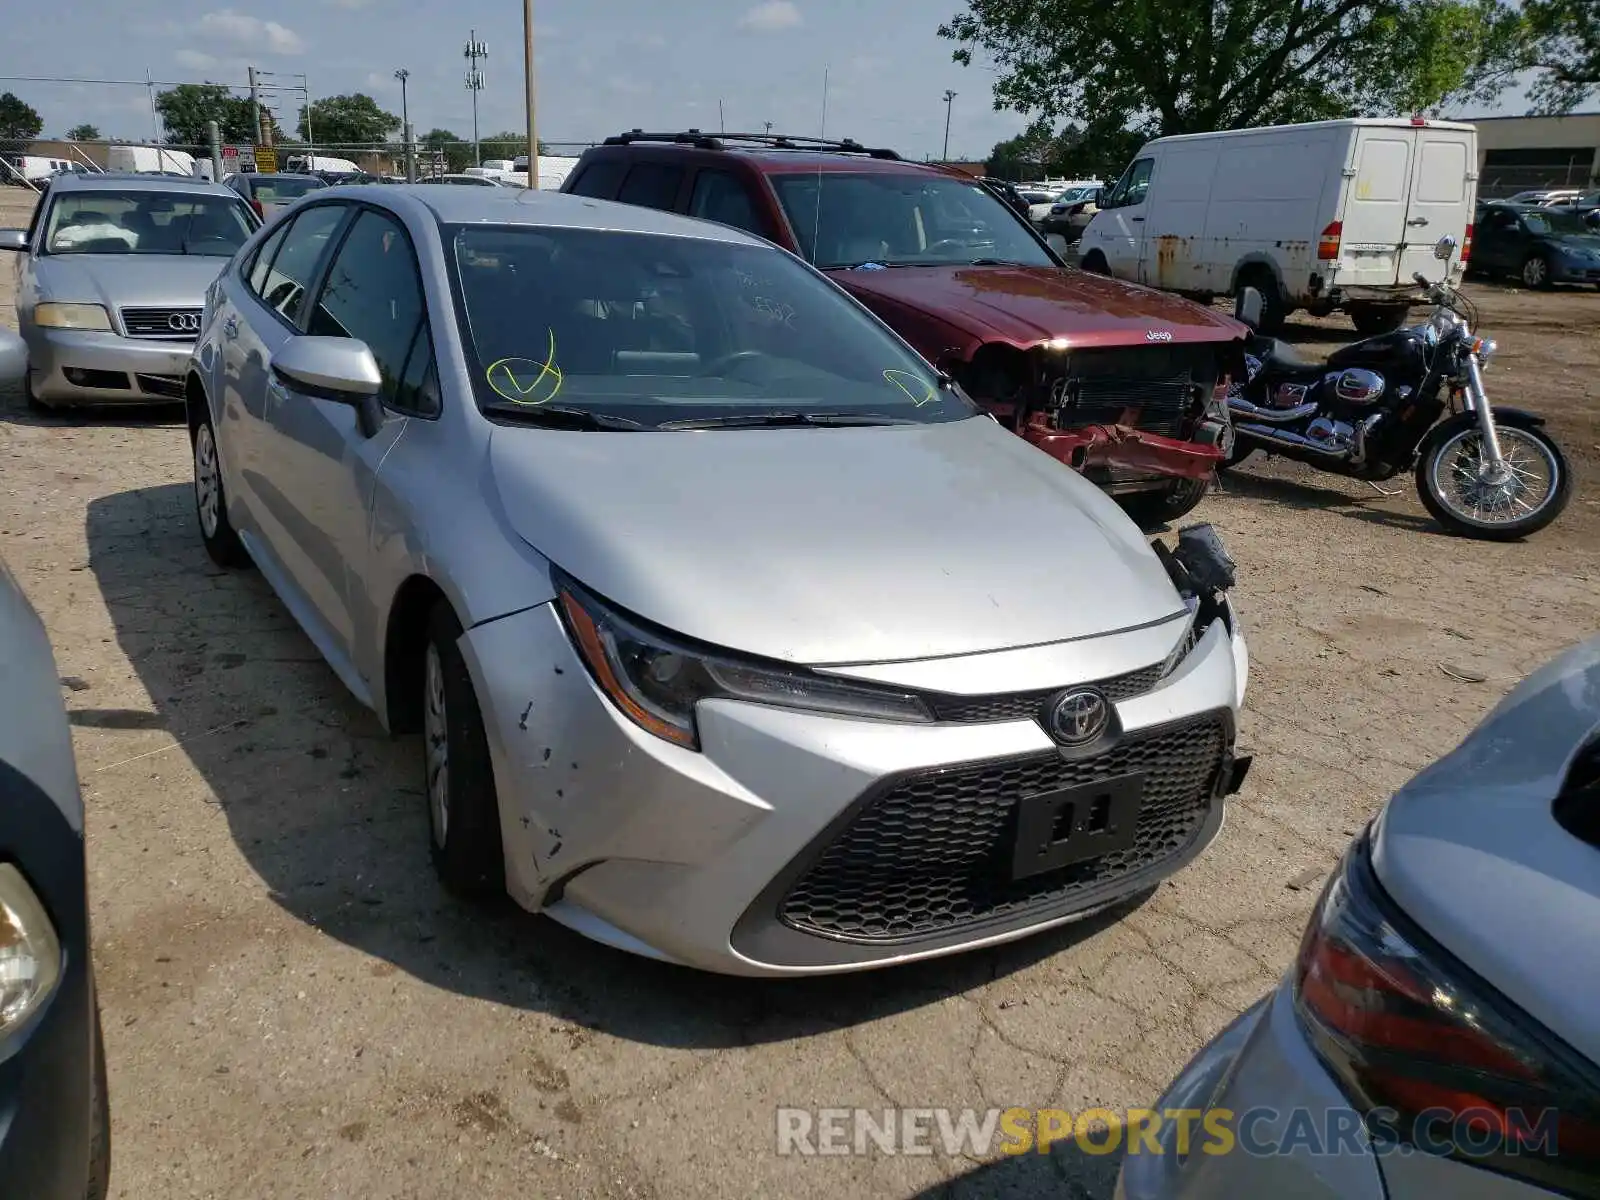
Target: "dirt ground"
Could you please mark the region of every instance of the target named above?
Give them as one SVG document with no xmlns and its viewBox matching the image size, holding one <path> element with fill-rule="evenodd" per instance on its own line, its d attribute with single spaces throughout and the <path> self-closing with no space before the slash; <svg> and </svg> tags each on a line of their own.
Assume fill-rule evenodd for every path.
<svg viewBox="0 0 1600 1200">
<path fill-rule="evenodd" d="M 1546 413 L 1580 480 L 1563 520 L 1525 544 L 1491 545 L 1443 536 L 1403 480 L 1396 496 L 1292 466 L 1250 465 L 1201 508 L 1237 556 L 1253 669 L 1242 736 L 1257 762 L 1217 844 L 1131 915 L 952 960 L 828 981 L 768 984 L 714 978 L 622 956 L 511 908 L 471 909 L 441 894 L 428 865 L 418 745 L 391 741 L 349 697 L 257 574 L 218 572 L 204 556 L 194 521 L 183 426 L 162 410 L 36 419 L 16 392 L 0 396 L 0 550 L 42 613 L 55 646 L 87 804 L 90 889 L 114 1118 L 113 1194 L 133 1200 L 173 1197 L 1012 1196 L 1110 1197 L 1116 1160 L 1072 1151 L 983 1163 L 946 1157 L 794 1158 L 775 1154 L 776 1106 L 1119 1106 L 1149 1103 L 1194 1049 L 1273 984 L 1288 963 L 1322 875 L 1386 795 L 1450 746 L 1524 673 L 1600 625 L 1600 293 L 1537 295 L 1475 286 L 1485 329 L 1503 347 L 1487 378 L 1494 397 Z M 1326 348 L 1353 335 L 1339 318 L 1294 326 L 1294 339 Z M 0 188 L 0 226 L 22 223 L 21 192 Z M 14 322 L 9 267 L 0 267 L 0 320 Z"/>
</svg>

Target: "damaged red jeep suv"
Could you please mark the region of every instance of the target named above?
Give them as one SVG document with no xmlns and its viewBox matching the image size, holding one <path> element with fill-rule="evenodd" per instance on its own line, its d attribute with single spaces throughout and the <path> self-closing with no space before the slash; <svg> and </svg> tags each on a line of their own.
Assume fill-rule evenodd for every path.
<svg viewBox="0 0 1600 1200">
<path fill-rule="evenodd" d="M 850 142 L 755 134 L 653 133 L 633 130 L 586 151 L 561 188 L 568 193 L 653 207 L 734 225 L 784 247 L 828 274 L 1008 427 L 1112 493 L 1146 527 L 1177 518 L 1198 504 L 1233 439 L 1225 401 L 1227 377 L 1243 370 L 1243 324 L 1175 296 L 1070 268 L 987 185 L 949 169 L 902 160 L 895 152 Z"/>
</svg>

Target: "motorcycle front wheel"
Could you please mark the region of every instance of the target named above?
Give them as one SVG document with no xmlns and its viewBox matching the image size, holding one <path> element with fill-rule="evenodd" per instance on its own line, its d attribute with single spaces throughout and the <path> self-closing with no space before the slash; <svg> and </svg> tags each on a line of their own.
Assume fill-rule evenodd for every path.
<svg viewBox="0 0 1600 1200">
<path fill-rule="evenodd" d="M 1484 459 L 1481 437 L 1474 417 L 1465 413 L 1440 426 L 1429 439 L 1418 462 L 1414 480 L 1427 510 L 1450 531 L 1483 540 L 1511 541 L 1536 533 L 1557 519 L 1570 500 L 1572 483 L 1566 460 L 1556 443 L 1536 425 L 1500 421 L 1496 427 L 1505 467 L 1499 473 Z"/>
</svg>

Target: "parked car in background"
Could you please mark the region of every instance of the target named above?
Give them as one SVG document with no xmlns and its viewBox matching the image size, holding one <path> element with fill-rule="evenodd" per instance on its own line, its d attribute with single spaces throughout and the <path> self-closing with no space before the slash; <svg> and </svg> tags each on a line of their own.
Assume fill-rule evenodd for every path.
<svg viewBox="0 0 1600 1200">
<path fill-rule="evenodd" d="M 1085 184 L 1066 189 L 1059 193 L 1038 219 L 1037 224 L 1046 236 L 1059 236 L 1069 246 L 1079 244 L 1083 232 L 1098 211 L 1098 205 L 1105 191 L 1102 184 Z"/>
<path fill-rule="evenodd" d="M 169 174 L 189 178 L 195 175 L 195 157 L 187 151 L 177 150 L 165 146 L 113 144 L 107 147 L 107 167 L 108 171 L 147 174 Z"/>
<path fill-rule="evenodd" d="M 1175 297 L 1068 269 L 1024 218 L 978 181 L 949 169 L 902 160 L 895 152 L 854 143 L 767 135 L 652 134 L 633 130 L 586 152 L 563 191 L 703 217 L 755 233 L 810 261 L 889 324 L 1009 428 L 1112 492 L 1138 521 L 1151 526 L 1175 519 L 1198 504 L 1230 443 L 1225 381 L 1230 371 L 1242 371 L 1243 327 L 1226 316 Z"/>
<path fill-rule="evenodd" d="M 330 156 L 299 154 L 285 156 L 285 170 L 290 173 L 312 173 L 319 174 L 328 173 L 344 175 L 359 175 L 364 173 L 357 163 L 348 159 Z"/>
<path fill-rule="evenodd" d="M 16 306 L 20 332 L 29 347 L 28 400 L 35 407 L 182 400 L 189 353 L 198 332 L 206 287 L 260 222 L 241 198 L 226 187 L 197 180 L 109 174 L 56 177 L 38 203 L 29 229 L 0 230 L 0 249 L 16 255 Z"/>
<path fill-rule="evenodd" d="M 1433 246 L 1449 234 L 1469 257 L 1478 149 L 1474 125 L 1417 118 L 1406 120 L 1351 119 L 1167 137 L 1148 142 L 1109 192 L 1080 240 L 1083 267 L 1203 299 L 1236 294 L 1249 285 L 1264 296 L 1263 330 L 1274 334 L 1293 311 L 1303 308 L 1317 316 L 1343 309 L 1361 333 L 1371 335 L 1399 328 L 1419 295 L 1412 276 L 1434 269 Z"/>
<path fill-rule="evenodd" d="M 1600 1158 L 1600 1014 L 1592 1001 L 1600 982 L 1600 639 L 1591 639 L 1526 678 L 1457 748 L 1402 787 L 1346 853 L 1314 908 L 1295 963 L 1279 986 L 1204 1047 L 1154 1107 L 1156 1114 L 1195 1110 L 1181 1148 L 1177 1120 L 1156 1130 L 1156 1145 L 1126 1157 L 1116 1195 L 1126 1200 L 1245 1196 L 1393 1200 L 1469 1197 L 1497 1200 L 1596 1195 Z M 1232 1153 L 1220 1153 L 1200 1131 L 1230 1128 L 1240 1139 Z"/>
<path fill-rule="evenodd" d="M 44 626 L 4 563 L 0 562 L 0 807 L 0 1182 L 5 1195 L 41 1200 L 104 1200 L 109 1184 L 111 1137 L 105 1061 L 91 952 L 84 844 L 84 809 L 60 683 Z M 17 336 L 0 327 L 0 384 L 14 384 L 26 364 Z"/>
<path fill-rule="evenodd" d="M 1506 199 L 1505 203 L 1544 206 L 1570 203 L 1579 197 L 1580 193 L 1579 189 L 1537 189 L 1519 192 Z"/>
<path fill-rule="evenodd" d="M 1029 209 L 1029 201 L 1020 188 L 1013 182 L 992 177 L 982 177 L 977 181 L 988 187 L 1006 204 L 1022 216 L 1026 217 Z"/>
<path fill-rule="evenodd" d="M 418 181 L 423 184 L 437 184 L 463 186 L 494 187 L 500 186 L 500 182 L 497 178 L 487 175 L 456 173 L 447 173 L 431 176 Z"/>
<path fill-rule="evenodd" d="M 572 156 L 542 155 L 538 159 L 538 185 L 540 190 L 561 190 L 563 184 L 578 162 L 578 158 Z M 516 155 L 512 165 L 512 173 L 526 180 L 529 162 L 528 155 Z"/>
<path fill-rule="evenodd" d="M 1600 190 L 1594 190 L 1579 196 L 1573 200 L 1550 206 L 1558 211 L 1567 212 L 1577 216 L 1592 228 L 1600 230 Z"/>
<path fill-rule="evenodd" d="M 317 175 L 293 173 L 237 173 L 226 177 L 224 184 L 239 195 L 263 220 L 309 193 L 329 185 Z"/>
<path fill-rule="evenodd" d="M 1248 666 L 1221 546 L 1197 530 L 1162 559 L 1104 494 L 1003 431 L 884 325 L 806 264 L 748 233 L 658 212 L 559 194 L 423 187 L 332 190 L 278 216 L 217 280 L 188 388 L 199 532 L 216 562 L 254 563 L 350 689 L 391 729 L 422 732 L 419 772 L 435 866 L 451 888 L 497 892 L 618 948 L 725 973 L 793 975 L 884 966 L 1020 937 L 1146 891 L 1205 848 L 1246 765 L 1233 751 Z"/>
<path fill-rule="evenodd" d="M 1575 212 L 1562 208 L 1493 203 L 1483 207 L 1476 226 L 1472 269 L 1486 276 L 1516 278 L 1529 288 L 1545 288 L 1561 283 L 1600 285 L 1600 233 Z"/>
</svg>

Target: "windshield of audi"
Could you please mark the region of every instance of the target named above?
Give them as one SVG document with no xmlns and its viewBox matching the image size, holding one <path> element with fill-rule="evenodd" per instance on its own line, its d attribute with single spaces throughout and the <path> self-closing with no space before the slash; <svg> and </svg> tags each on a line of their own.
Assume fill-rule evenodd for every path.
<svg viewBox="0 0 1600 1200">
<path fill-rule="evenodd" d="M 97 188 L 91 191 L 75 191 L 59 196 L 48 217 L 43 244 L 47 254 L 149 254 L 230 257 L 250 236 L 254 225 L 243 202 L 229 197 L 143 190 L 116 191 Z"/>
<path fill-rule="evenodd" d="M 873 425 L 934 423 L 971 417 L 978 411 L 964 395 L 848 296 L 793 258 L 773 248 L 708 239 L 581 229 L 473 224 L 445 226 L 471 376 L 483 411 L 500 416 L 593 429 L 679 429 L 775 425 Z"/>
<path fill-rule="evenodd" d="M 925 172 L 831 172 L 773 174 L 769 177 L 794 230 L 804 257 L 822 269 L 995 264 L 1038 266 L 1058 266 L 1017 215 L 979 183 Z"/>
</svg>

